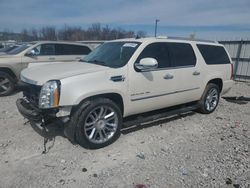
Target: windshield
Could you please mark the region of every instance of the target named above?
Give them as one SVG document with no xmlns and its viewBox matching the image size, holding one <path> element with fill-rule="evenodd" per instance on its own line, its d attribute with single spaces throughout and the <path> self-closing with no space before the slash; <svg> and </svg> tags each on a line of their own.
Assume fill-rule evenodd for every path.
<svg viewBox="0 0 250 188">
<path fill-rule="evenodd" d="M 24 44 L 20 46 L 13 49 L 12 50 L 7 52 L 7 54 L 9 54 L 14 55 L 19 53 L 23 51 L 33 45 L 34 44 Z"/>
<path fill-rule="evenodd" d="M 0 48 L 0 52 L 7 52 L 12 50 L 16 47 L 18 46 L 8 46 L 6 47 L 5 47 L 1 49 Z"/>
<path fill-rule="evenodd" d="M 108 42 L 103 44 L 98 47 L 88 55 L 84 57 L 81 61 L 89 63 L 92 63 L 110 67 L 115 68 L 121 67 L 127 64 L 127 63 L 134 53 L 141 43 L 135 42 Z"/>
</svg>

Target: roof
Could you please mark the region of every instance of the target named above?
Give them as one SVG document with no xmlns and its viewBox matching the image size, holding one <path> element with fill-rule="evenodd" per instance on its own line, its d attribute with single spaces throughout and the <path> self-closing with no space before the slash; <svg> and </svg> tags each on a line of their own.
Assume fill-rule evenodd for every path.
<svg viewBox="0 0 250 188">
<path fill-rule="evenodd" d="M 66 41 L 33 41 L 29 43 L 31 43 L 41 44 L 48 43 L 63 44 L 74 44 L 78 45 L 87 46 L 87 44 L 80 43 L 80 42 Z"/>
<path fill-rule="evenodd" d="M 199 42 L 206 43 L 219 44 L 215 41 L 206 40 L 200 39 L 193 39 L 181 37 L 174 37 L 158 36 L 160 37 L 156 37 L 140 38 L 136 39 L 136 38 L 118 39 L 113 41 L 123 41 L 140 42 L 147 42 L 152 41 L 150 42 L 159 41 L 164 41 L 162 42 L 169 41 L 174 41 L 172 40 L 177 41 L 175 40 L 180 41 Z"/>
</svg>

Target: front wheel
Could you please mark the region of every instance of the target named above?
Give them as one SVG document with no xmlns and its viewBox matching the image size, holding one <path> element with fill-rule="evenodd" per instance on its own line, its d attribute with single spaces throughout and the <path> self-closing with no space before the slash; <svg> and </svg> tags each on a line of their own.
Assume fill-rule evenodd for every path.
<svg viewBox="0 0 250 188">
<path fill-rule="evenodd" d="M 201 113 L 208 114 L 213 112 L 216 108 L 219 102 L 220 95 L 219 88 L 216 84 L 210 83 L 206 86 L 206 88 L 199 103 L 200 103 L 200 106 L 199 110 Z"/>
<path fill-rule="evenodd" d="M 76 130 L 75 134 L 77 142 L 82 146 L 86 148 L 92 149 L 96 149 L 104 147 L 112 143 L 117 140 L 120 135 L 120 131 L 122 123 L 122 117 L 121 112 L 119 108 L 112 100 L 105 98 L 98 98 L 90 101 L 89 105 L 83 109 L 79 108 L 78 112 L 76 112 L 77 116 L 75 123 L 76 123 Z"/>
<path fill-rule="evenodd" d="M 14 90 L 15 86 L 13 79 L 8 73 L 2 72 L 0 70 L 0 96 L 7 96 L 11 94 Z"/>
</svg>

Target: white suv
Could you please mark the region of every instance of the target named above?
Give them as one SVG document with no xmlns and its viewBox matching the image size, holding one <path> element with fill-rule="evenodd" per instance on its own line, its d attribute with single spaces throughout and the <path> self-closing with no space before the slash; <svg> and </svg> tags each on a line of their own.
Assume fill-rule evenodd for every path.
<svg viewBox="0 0 250 188">
<path fill-rule="evenodd" d="M 233 69 L 231 61 L 228 54 L 223 46 L 215 42 L 207 41 L 193 41 L 185 39 L 175 38 L 144 38 L 142 39 L 126 39 L 107 42 L 101 45 L 88 55 L 80 62 L 60 64 L 60 66 L 53 64 L 29 68 L 23 71 L 21 75 L 22 81 L 26 83 L 26 90 L 23 98 L 17 100 L 17 106 L 21 114 L 32 121 L 36 122 L 40 122 L 44 125 L 52 120 L 61 119 L 65 124 L 65 133 L 69 139 L 75 139 L 81 145 L 88 148 L 99 148 L 110 144 L 116 140 L 120 134 L 120 130 L 123 126 L 123 118 L 133 115 L 182 104 L 197 104 L 201 113 L 210 113 L 214 111 L 219 101 L 219 97 L 228 91 L 231 87 L 233 83 L 232 76 Z"/>
</svg>

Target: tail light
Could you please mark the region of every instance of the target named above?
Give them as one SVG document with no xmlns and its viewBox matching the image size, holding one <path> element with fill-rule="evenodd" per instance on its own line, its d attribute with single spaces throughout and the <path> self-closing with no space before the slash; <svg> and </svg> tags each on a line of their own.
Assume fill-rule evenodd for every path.
<svg viewBox="0 0 250 188">
<path fill-rule="evenodd" d="M 233 80 L 233 74 L 234 70 L 234 66 L 231 62 L 231 78 L 229 79 Z"/>
</svg>

